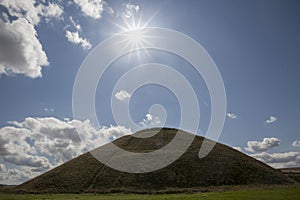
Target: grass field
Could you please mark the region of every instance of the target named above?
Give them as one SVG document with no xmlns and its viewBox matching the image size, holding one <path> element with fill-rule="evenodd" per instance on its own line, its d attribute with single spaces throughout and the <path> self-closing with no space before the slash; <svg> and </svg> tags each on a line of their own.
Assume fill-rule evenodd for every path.
<svg viewBox="0 0 300 200">
<path fill-rule="evenodd" d="M 0 194 L 0 199 L 3 200 L 53 200 L 63 200 L 67 199 L 74 200 L 162 200 L 185 199 L 190 200 L 203 199 L 208 200 L 217 199 L 221 199 L 225 200 L 230 199 L 248 199 L 281 200 L 295 200 L 300 199 L 300 188 L 283 188 L 279 189 L 258 190 L 240 191 L 216 192 L 203 193 L 187 194 L 171 194 L 149 195 L 123 194 L 67 194 L 34 194 L 20 195 L 4 194 Z"/>
</svg>

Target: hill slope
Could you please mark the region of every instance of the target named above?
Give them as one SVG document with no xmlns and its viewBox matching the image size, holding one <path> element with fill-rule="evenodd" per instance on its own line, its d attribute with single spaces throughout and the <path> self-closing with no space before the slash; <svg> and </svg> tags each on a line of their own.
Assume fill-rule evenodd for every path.
<svg viewBox="0 0 300 200">
<path fill-rule="evenodd" d="M 300 183 L 300 169 L 299 167 L 297 168 L 283 168 L 279 170 L 285 175 L 293 179 L 299 183 Z"/>
<path fill-rule="evenodd" d="M 153 172 L 142 174 L 136 174 L 121 172 L 110 168 L 104 165 L 94 158 L 90 153 L 86 153 L 46 173 L 20 185 L 16 189 L 20 191 L 29 192 L 48 193 L 67 193 L 90 192 L 103 192 L 123 188 L 133 190 L 152 190 L 170 188 L 184 188 L 223 185 L 271 184 L 282 184 L 294 182 L 290 178 L 285 176 L 278 170 L 276 170 L 246 155 L 227 146 L 217 143 L 213 150 L 203 159 L 198 159 L 198 153 L 204 138 L 197 136 L 190 147 L 180 158 L 170 165 L 162 169 Z M 125 136 L 115 141 L 115 144 L 124 149 L 137 152 L 153 151 L 169 143 L 176 134 L 190 134 L 185 132 L 174 129 L 164 128 L 159 133 L 152 137 L 143 139 L 130 136 Z M 156 129 L 150 129 L 139 132 L 141 133 L 152 132 Z M 94 151 L 101 153 L 102 146 Z"/>
</svg>

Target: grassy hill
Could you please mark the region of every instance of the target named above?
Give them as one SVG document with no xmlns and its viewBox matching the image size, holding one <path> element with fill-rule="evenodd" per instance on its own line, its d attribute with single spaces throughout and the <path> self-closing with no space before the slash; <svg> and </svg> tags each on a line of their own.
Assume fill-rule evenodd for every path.
<svg viewBox="0 0 300 200">
<path fill-rule="evenodd" d="M 197 136 L 190 147 L 180 158 L 170 165 L 162 169 L 153 172 L 142 174 L 137 174 L 121 172 L 108 167 L 101 163 L 88 152 L 50 171 L 16 187 L 18 191 L 41 193 L 70 193 L 93 192 L 135 191 L 139 192 L 155 190 L 173 189 L 180 188 L 189 188 L 224 185 L 284 184 L 292 183 L 293 180 L 267 165 L 231 148 L 222 144 L 217 143 L 212 151 L 204 159 L 199 159 L 198 153 L 204 138 Z M 181 130 L 177 133 L 177 129 L 164 128 L 157 134 L 150 138 L 138 138 L 131 136 L 124 136 L 113 143 L 124 149 L 134 152 L 144 152 L 156 150 L 167 144 L 173 139 L 176 134 L 190 134 Z M 147 129 L 136 134 L 148 134 L 158 129 Z M 100 154 L 105 145 L 93 151 Z"/>
</svg>

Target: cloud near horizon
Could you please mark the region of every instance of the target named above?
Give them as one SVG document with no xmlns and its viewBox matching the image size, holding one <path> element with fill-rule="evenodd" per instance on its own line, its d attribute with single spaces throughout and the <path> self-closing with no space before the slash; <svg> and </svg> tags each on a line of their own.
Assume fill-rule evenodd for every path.
<svg viewBox="0 0 300 200">
<path fill-rule="evenodd" d="M 298 167 L 300 164 L 300 152 L 294 152 L 276 153 L 271 153 L 261 152 L 263 153 L 251 154 L 249 155 L 275 168 L 279 168 Z"/>
<path fill-rule="evenodd" d="M 274 137 L 270 138 L 264 138 L 263 141 L 248 141 L 247 143 L 247 147 L 244 149 L 247 150 L 249 152 L 263 152 L 271 149 L 280 145 L 280 140 L 277 138 Z"/>
<path fill-rule="evenodd" d="M 234 149 L 242 152 L 242 148 L 238 146 L 233 146 L 232 148 Z"/>
<path fill-rule="evenodd" d="M 139 123 L 142 127 L 148 128 L 153 127 L 160 125 L 161 125 L 162 122 L 161 121 L 159 117 L 158 116 L 154 116 L 149 113 L 147 113 L 144 120 Z"/>
<path fill-rule="evenodd" d="M 300 147 L 300 140 L 295 140 L 292 144 L 293 147 Z"/>
<path fill-rule="evenodd" d="M 11 121 L 8 126 L 0 128 L 0 158 L 1 169 L 6 169 L 6 173 L 0 173 L 0 180 L 3 180 L 2 183 L 9 184 L 15 184 L 24 181 L 26 175 L 27 179 L 36 176 L 45 171 L 50 169 L 71 159 L 78 156 L 87 151 L 86 147 L 93 149 L 125 135 L 132 134 L 130 129 L 120 126 L 114 126 L 97 128 L 93 127 L 89 121 L 69 120 L 67 121 L 58 119 L 53 117 L 37 118 L 28 117 L 22 122 Z M 9 176 L 9 170 L 14 170 L 15 174 L 22 170 L 25 174 L 21 176 Z M 21 179 L 13 179 L 13 177 L 19 178 Z"/>
</svg>

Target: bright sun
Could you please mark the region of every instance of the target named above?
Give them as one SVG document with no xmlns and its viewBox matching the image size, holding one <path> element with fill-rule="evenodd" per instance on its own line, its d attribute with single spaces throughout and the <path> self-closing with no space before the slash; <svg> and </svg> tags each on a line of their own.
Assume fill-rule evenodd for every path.
<svg viewBox="0 0 300 200">
<path fill-rule="evenodd" d="M 147 42 L 146 38 L 146 34 L 144 29 L 137 29 L 135 30 L 130 30 L 125 32 L 124 34 L 129 45 L 131 45 L 132 48 L 136 48 L 139 47 L 143 48 L 146 42 Z"/>
<path fill-rule="evenodd" d="M 150 20 L 149 20 L 145 23 L 142 24 L 142 21 L 140 17 L 137 21 L 135 18 L 135 16 L 133 16 L 129 19 L 124 20 L 125 26 L 116 25 L 124 32 L 120 33 L 124 35 L 124 41 L 123 41 L 126 46 L 130 46 L 130 47 L 132 51 L 137 50 L 138 54 L 139 54 L 138 50 L 145 50 L 145 45 L 150 42 L 148 42 L 147 39 L 149 37 L 147 34 L 147 30 L 146 28 Z"/>
</svg>

